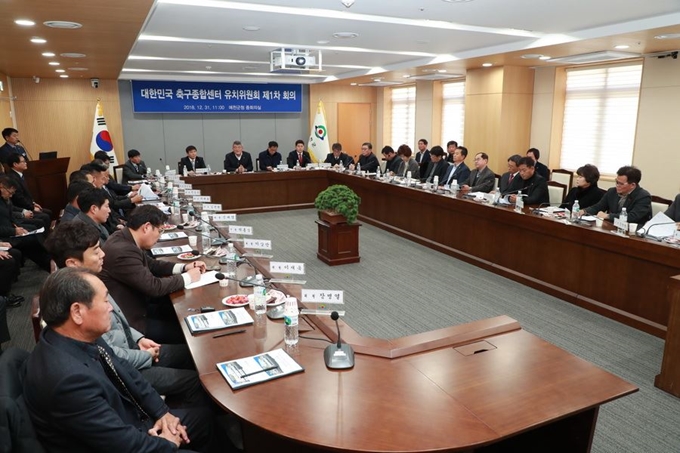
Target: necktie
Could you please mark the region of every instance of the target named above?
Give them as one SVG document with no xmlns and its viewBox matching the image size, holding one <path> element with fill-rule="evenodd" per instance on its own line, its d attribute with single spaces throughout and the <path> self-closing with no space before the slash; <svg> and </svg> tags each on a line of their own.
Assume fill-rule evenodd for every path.
<svg viewBox="0 0 680 453">
<path fill-rule="evenodd" d="M 141 421 L 145 421 L 150 419 L 149 415 L 144 410 L 135 399 L 117 372 L 114 365 L 111 357 L 105 349 L 101 345 L 97 345 L 100 356 L 100 361 L 105 372 L 109 378 L 122 394 L 131 401 L 136 408 Z"/>
<path fill-rule="evenodd" d="M 303 155 L 304 154 L 300 153 L 298 155 L 299 157 L 299 161 L 301 167 L 303 163 Z"/>
<path fill-rule="evenodd" d="M 512 183 L 513 177 L 514 179 L 514 174 L 510 174 L 509 177 L 508 184 Z"/>
</svg>

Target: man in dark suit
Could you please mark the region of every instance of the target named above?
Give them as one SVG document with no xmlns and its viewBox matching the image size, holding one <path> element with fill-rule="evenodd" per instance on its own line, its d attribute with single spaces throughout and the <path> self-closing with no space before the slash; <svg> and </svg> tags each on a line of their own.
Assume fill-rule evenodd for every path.
<svg viewBox="0 0 680 453">
<path fill-rule="evenodd" d="M 429 164 L 431 160 L 430 152 L 427 148 L 429 142 L 423 138 L 418 141 L 418 151 L 415 157 L 416 162 L 420 165 L 420 173 L 421 177 L 426 174 Z"/>
<path fill-rule="evenodd" d="M 471 171 L 468 181 L 462 186 L 462 189 L 472 192 L 483 192 L 488 193 L 493 190 L 495 183 L 495 173 L 488 168 L 488 155 L 482 152 L 476 154 L 474 160 L 475 166 L 475 170 Z"/>
<path fill-rule="evenodd" d="M 253 171 L 253 164 L 251 156 L 249 153 L 243 150 L 243 145 L 239 140 L 233 142 L 232 148 L 232 152 L 227 154 L 224 161 L 224 168 L 227 172 L 244 173 Z"/>
<path fill-rule="evenodd" d="M 146 254 L 156 243 L 161 233 L 161 227 L 167 220 L 167 216 L 154 206 L 142 205 L 134 209 L 129 217 L 126 228 L 112 234 L 103 246 L 106 255 L 100 276 L 114 298 L 119 304 L 132 327 L 158 341 L 170 343 L 183 343 L 184 337 L 168 295 L 183 288 L 192 282 L 198 281 L 206 269 L 205 262 L 195 261 L 187 264 L 156 260 Z"/>
<path fill-rule="evenodd" d="M 590 215 L 597 215 L 597 217 L 613 222 L 614 218 L 618 218 L 623 208 L 626 208 L 628 222 L 642 224 L 652 218 L 651 200 L 651 196 L 649 192 L 639 186 L 641 178 L 641 172 L 638 168 L 631 166 L 623 166 L 617 172 L 615 187 L 609 189 L 604 195 L 599 202 L 580 212 Z"/>
<path fill-rule="evenodd" d="M 385 168 L 385 173 L 387 174 L 392 173 L 390 174 L 396 175 L 403 161 L 397 157 L 397 154 L 394 149 L 390 146 L 386 146 L 380 151 L 386 163 Z"/>
<path fill-rule="evenodd" d="M 504 195 L 507 193 L 515 193 L 521 186 L 519 174 L 519 163 L 522 158 L 520 155 L 516 154 L 509 157 L 507 161 L 507 165 L 508 171 L 501 176 L 499 186 L 500 193 Z"/>
<path fill-rule="evenodd" d="M 123 169 L 123 177 L 122 183 L 127 185 L 128 181 L 142 180 L 146 178 L 147 170 L 146 164 L 144 162 L 141 158 L 141 153 L 135 149 L 128 150 L 128 159 L 125 163 Z"/>
<path fill-rule="evenodd" d="M 329 153 L 323 163 L 330 163 L 334 167 L 341 167 L 345 168 L 354 163 L 352 157 L 342 152 L 342 145 L 339 143 L 334 143 L 332 146 L 332 153 Z"/>
<path fill-rule="evenodd" d="M 526 156 L 532 158 L 533 161 L 534 159 L 536 172 L 540 175 L 547 181 L 550 179 L 550 172 L 549 168 L 545 165 L 539 162 L 540 155 L 540 151 L 535 148 L 531 148 L 527 151 Z"/>
<path fill-rule="evenodd" d="M 445 160 L 444 151 L 442 147 L 439 146 L 435 146 L 429 151 L 430 161 L 425 174 L 421 174 L 421 182 L 426 183 L 433 183 L 435 175 L 442 181 L 448 169 L 449 165 Z"/>
<path fill-rule="evenodd" d="M 2 132 L 3 139 L 6 141 L 0 149 L 0 163 L 8 164 L 9 157 L 13 154 L 17 154 L 23 156 L 27 161 L 30 160 L 26 151 L 20 144 L 17 130 L 13 128 L 5 128 Z"/>
<path fill-rule="evenodd" d="M 136 192 L 132 195 L 136 195 L 136 193 L 140 188 L 140 184 L 132 185 L 125 184 L 121 184 L 110 178 L 106 185 L 107 189 L 115 194 L 120 195 L 131 196 L 129 192 Z M 99 151 L 95 152 L 93 162 L 100 163 L 109 168 L 111 164 L 111 157 L 104 151 Z"/>
<path fill-rule="evenodd" d="M 196 169 L 201 168 L 207 168 L 203 158 L 197 155 L 197 149 L 194 145 L 190 145 L 185 149 L 186 157 L 183 157 L 180 162 L 180 166 L 187 169 L 187 172 L 193 175 Z"/>
<path fill-rule="evenodd" d="M 550 204 L 549 192 L 546 180 L 536 172 L 534 160 L 529 157 L 520 158 L 519 165 L 519 172 L 521 183 L 518 189 L 522 190 L 523 200 L 525 205 L 531 205 Z M 507 198 L 511 203 L 515 203 L 518 195 L 512 194 Z"/>
<path fill-rule="evenodd" d="M 17 225 L 14 220 L 13 207 L 11 200 L 12 195 L 16 189 L 16 183 L 6 175 L 0 175 L 0 239 L 10 243 L 11 247 L 19 249 L 23 255 L 35 262 L 40 268 L 48 272 L 50 271 L 50 257 L 42 245 L 43 237 L 35 234 L 28 235 L 29 231 L 22 226 Z"/>
<path fill-rule="evenodd" d="M 8 159 L 8 164 L 11 169 L 7 174 L 11 179 L 15 181 L 17 189 L 12 198 L 12 202 L 14 206 L 23 210 L 23 214 L 28 223 L 32 224 L 39 228 L 43 227 L 49 230 L 51 222 L 51 211 L 43 208 L 37 203 L 33 199 L 24 177 L 24 173 L 27 169 L 27 161 L 21 154 L 11 154 Z"/>
<path fill-rule="evenodd" d="M 446 151 L 447 151 L 446 161 L 450 163 L 454 163 L 454 154 L 456 149 L 458 149 L 458 142 L 454 140 L 452 140 L 447 142 L 447 147 Z"/>
<path fill-rule="evenodd" d="M 40 293 L 40 313 L 47 326 L 41 333 L 40 341 L 27 361 L 24 395 L 29 413 L 39 439 L 49 452 L 131 451 L 138 452 L 176 452 L 178 447 L 191 441 L 191 447 L 209 444 L 212 436 L 212 416 L 208 410 L 191 408 L 173 411 L 174 415 L 159 395 L 134 367 L 124 360 L 119 360 L 101 336 L 110 329 L 112 307 L 108 301 L 106 287 L 92 272 L 81 268 L 65 268 L 51 274 L 45 282 Z"/>
<path fill-rule="evenodd" d="M 443 181 L 440 180 L 440 185 L 449 186 L 455 181 L 460 186 L 466 183 L 470 174 L 470 170 L 464 161 L 468 154 L 467 148 L 463 146 L 458 146 L 449 156 L 452 156 L 452 162 L 444 176 Z M 448 163 L 448 156 L 447 160 Z"/>
<path fill-rule="evenodd" d="M 304 150 L 305 144 L 303 140 L 297 140 L 295 143 L 295 147 L 296 149 L 290 152 L 287 157 L 287 164 L 289 168 L 300 167 L 306 167 L 308 163 L 312 163 L 311 155 L 308 152 Z"/>
<path fill-rule="evenodd" d="M 259 171 L 274 171 L 280 163 L 281 165 L 282 157 L 278 150 L 278 143 L 275 141 L 269 141 L 267 149 L 259 153 L 258 160 L 259 158 Z"/>
<path fill-rule="evenodd" d="M 672 219 L 673 221 L 678 222 L 678 226 L 680 229 L 680 194 L 675 197 L 673 202 L 665 212 L 664 214 Z"/>
<path fill-rule="evenodd" d="M 350 164 L 349 169 L 353 170 L 360 167 L 360 170 L 369 173 L 375 173 L 379 165 L 378 159 L 375 155 L 372 150 L 372 144 L 368 142 L 364 142 L 361 147 L 361 154 L 357 161 L 357 166 Z"/>
</svg>

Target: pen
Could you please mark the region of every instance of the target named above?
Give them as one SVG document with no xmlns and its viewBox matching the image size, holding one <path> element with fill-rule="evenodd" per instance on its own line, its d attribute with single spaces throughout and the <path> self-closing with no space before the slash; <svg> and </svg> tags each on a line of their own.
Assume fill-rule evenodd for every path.
<svg viewBox="0 0 680 453">
<path fill-rule="evenodd" d="M 264 372 L 266 372 L 272 370 L 278 369 L 278 366 L 271 366 L 267 368 L 266 368 L 253 372 L 241 375 L 240 378 L 244 378 L 247 377 Z"/>
<path fill-rule="evenodd" d="M 217 338 L 234 334 L 243 333 L 247 331 L 244 329 L 241 330 L 232 331 L 224 333 L 223 333 L 216 335 L 213 336 L 213 338 Z"/>
</svg>

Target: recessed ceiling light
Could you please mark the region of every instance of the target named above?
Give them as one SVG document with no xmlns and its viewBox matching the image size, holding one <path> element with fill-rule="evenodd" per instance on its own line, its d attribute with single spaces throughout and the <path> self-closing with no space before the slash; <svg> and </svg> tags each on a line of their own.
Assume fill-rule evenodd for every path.
<svg viewBox="0 0 680 453">
<path fill-rule="evenodd" d="M 68 78 L 69 76 L 65 74 L 63 74 L 59 76 L 61 77 L 59 78 Z"/>
<path fill-rule="evenodd" d="M 36 24 L 33 21 L 24 19 L 19 19 L 14 21 L 15 23 L 16 24 L 22 26 L 33 26 Z"/>
<path fill-rule="evenodd" d="M 243 30 L 248 31 L 259 31 L 260 29 L 260 27 L 250 25 L 252 26 L 245 26 L 244 25 Z"/>
<path fill-rule="evenodd" d="M 317 44 L 327 44 L 331 41 L 325 40 L 319 40 L 318 39 Z"/>
<path fill-rule="evenodd" d="M 615 49 L 624 50 L 622 49 L 627 49 L 631 46 L 627 45 L 618 45 L 614 46 Z"/>
<path fill-rule="evenodd" d="M 523 59 L 538 59 L 543 55 L 539 54 L 525 54 L 520 57 Z"/>
<path fill-rule="evenodd" d="M 66 71 L 63 69 L 56 69 L 55 72 L 59 73 L 63 73 Z"/>
<path fill-rule="evenodd" d="M 82 27 L 82 24 L 76 22 L 66 21 L 47 21 L 42 24 L 50 28 L 69 29 L 78 29 Z"/>
<path fill-rule="evenodd" d="M 206 66 L 205 67 L 206 70 L 211 70 L 212 68 L 212 66 L 208 65 Z"/>
<path fill-rule="evenodd" d="M 86 54 L 80 53 L 69 52 L 65 53 L 60 53 L 60 56 L 68 58 L 85 58 L 86 56 Z"/>
<path fill-rule="evenodd" d="M 47 42 L 45 39 L 37 37 L 34 37 L 29 40 L 33 43 L 39 44 L 43 44 Z"/>
<path fill-rule="evenodd" d="M 58 66 L 61 64 L 58 62 L 52 61 L 47 64 L 54 66 Z"/>
<path fill-rule="evenodd" d="M 546 61 L 551 59 L 551 57 L 547 55 L 542 55 L 538 58 L 541 60 Z"/>
<path fill-rule="evenodd" d="M 48 57 L 53 57 L 56 55 L 52 52 L 45 52 L 41 54 L 43 55 L 41 56 Z"/>
<path fill-rule="evenodd" d="M 241 69 L 248 71 L 256 70 L 259 68 L 255 66 L 245 66 Z"/>
<path fill-rule="evenodd" d="M 657 35 L 653 38 L 661 40 L 670 39 L 680 39 L 680 33 L 668 33 L 670 34 L 665 34 Z"/>
<path fill-rule="evenodd" d="M 401 76 L 404 78 L 409 78 L 412 76 L 408 74 Z"/>
<path fill-rule="evenodd" d="M 86 71 L 90 69 L 86 67 L 71 67 L 67 69 L 73 71 Z"/>
<path fill-rule="evenodd" d="M 355 86 L 358 84 L 355 82 L 350 83 L 351 86 Z"/>
<path fill-rule="evenodd" d="M 337 32 L 332 34 L 334 38 L 343 39 L 350 39 L 355 38 L 359 36 L 358 33 L 352 32 Z"/>
<path fill-rule="evenodd" d="M 489 67 L 493 66 L 493 63 L 483 63 L 482 66 L 485 67 Z"/>
</svg>

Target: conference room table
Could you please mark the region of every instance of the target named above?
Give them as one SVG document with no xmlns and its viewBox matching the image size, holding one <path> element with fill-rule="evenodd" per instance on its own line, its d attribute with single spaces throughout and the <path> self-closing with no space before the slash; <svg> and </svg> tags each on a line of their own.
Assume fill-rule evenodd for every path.
<svg viewBox="0 0 680 453">
<path fill-rule="evenodd" d="M 241 419 L 246 452 L 271 451 L 275 448 L 299 452 L 342 451 L 384 452 L 509 452 L 554 451 L 589 452 L 600 405 L 637 391 L 635 386 L 523 330 L 518 322 L 506 316 L 502 316 L 395 339 L 365 338 L 344 322 L 340 322 L 341 337 L 356 351 L 356 363 L 353 369 L 341 371 L 326 369 L 322 352 L 328 343 L 318 339 L 337 341 L 336 325 L 326 316 L 302 316 L 300 322 L 301 338 L 296 348 L 285 347 L 283 322 L 252 313 L 254 324 L 243 327 L 244 333 L 214 338 L 214 332 L 192 335 L 182 320 L 204 306 L 225 309 L 221 301 L 225 296 L 252 292 L 232 280 L 227 288 L 214 284 L 173 293 L 172 300 L 204 388 L 218 404 Z M 217 363 L 262 353 L 283 347 L 306 371 L 234 391 L 216 368 Z M 249 257 L 249 265 L 238 266 L 238 279 L 257 271 L 270 278 L 267 258 Z M 278 283 L 276 287 L 286 294 L 300 298 L 301 286 Z M 209 266 L 217 265 L 217 258 L 204 257 Z M 239 253 L 245 250 L 236 242 Z"/>
<path fill-rule="evenodd" d="M 330 170 L 316 170 L 197 176 L 183 179 L 204 195 L 210 195 L 213 203 L 221 203 L 225 212 L 250 213 L 313 207 L 316 194 L 330 185 L 345 184 L 361 197 L 359 220 L 493 272 L 661 338 L 665 337 L 669 313 L 667 289 L 671 276 L 680 275 L 680 250 L 675 246 L 641 238 L 612 234 L 613 227 L 607 221 L 602 229 L 590 223 L 575 225 L 533 214 L 529 207 L 517 214 L 512 208 L 496 206 L 467 199 L 460 192 L 454 197 Z"/>
</svg>

